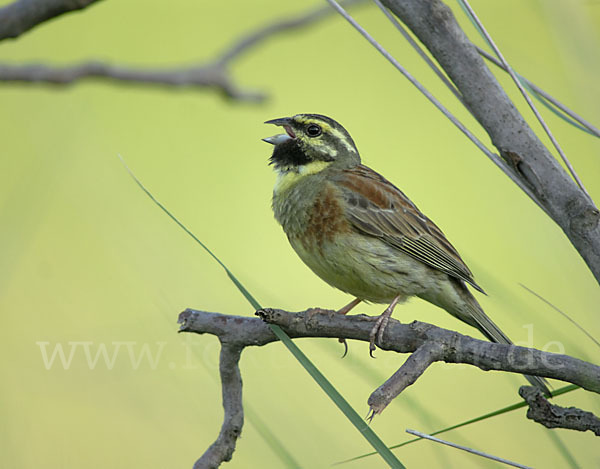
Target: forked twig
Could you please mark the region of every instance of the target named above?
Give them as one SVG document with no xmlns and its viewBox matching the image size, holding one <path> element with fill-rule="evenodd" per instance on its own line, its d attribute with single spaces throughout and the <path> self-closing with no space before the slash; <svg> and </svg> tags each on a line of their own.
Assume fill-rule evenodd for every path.
<svg viewBox="0 0 600 469">
<path fill-rule="evenodd" d="M 136 67 L 99 61 L 88 61 L 61 67 L 41 63 L 29 64 L 0 64 L 0 81 L 27 84 L 49 84 L 57 86 L 65 86 L 87 79 L 103 80 L 116 83 L 170 87 L 188 87 L 213 89 L 219 91 L 227 98 L 243 101 L 263 101 L 266 97 L 265 93 L 240 88 L 234 81 L 228 68 L 234 60 L 255 47 L 276 35 L 311 25 L 335 13 L 327 5 L 313 8 L 299 16 L 272 21 L 241 36 L 213 60 L 191 65 L 187 64 L 173 67 Z M 32 0 L 21 0 L 0 10 L 0 40 L 3 25 L 12 20 L 17 21 L 20 15 L 28 16 L 31 10 L 36 10 L 36 21 L 40 22 L 70 10 L 65 8 L 77 4 L 88 4 L 95 0 L 50 0 L 49 4 L 61 4 L 64 8 L 53 12 L 53 16 L 40 15 L 44 1 L 31 6 Z M 366 2 L 365 0 L 346 0 L 345 5 L 351 6 Z"/>
</svg>

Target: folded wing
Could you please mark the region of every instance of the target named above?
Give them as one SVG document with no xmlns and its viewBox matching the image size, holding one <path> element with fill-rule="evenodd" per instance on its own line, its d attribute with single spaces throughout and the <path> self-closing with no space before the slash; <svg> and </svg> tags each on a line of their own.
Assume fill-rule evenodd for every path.
<svg viewBox="0 0 600 469">
<path fill-rule="evenodd" d="M 362 165 L 340 172 L 334 181 L 342 192 L 345 204 L 345 213 L 352 226 L 361 233 L 379 238 L 386 243 L 404 253 L 420 261 L 453 277 L 467 282 L 480 292 L 485 293 L 474 281 L 472 273 L 439 228 L 428 218 L 396 187 L 376 172 Z"/>
</svg>

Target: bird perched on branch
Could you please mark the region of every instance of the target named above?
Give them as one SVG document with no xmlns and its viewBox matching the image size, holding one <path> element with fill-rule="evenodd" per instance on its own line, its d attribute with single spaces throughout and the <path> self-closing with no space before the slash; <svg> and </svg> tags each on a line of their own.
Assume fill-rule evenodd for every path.
<svg viewBox="0 0 600 469">
<path fill-rule="evenodd" d="M 308 267 L 328 284 L 354 296 L 355 300 L 337 312 L 345 314 L 362 301 L 389 304 L 378 318 L 370 334 L 370 353 L 374 352 L 376 341 L 381 341 L 387 324 L 396 305 L 415 295 L 444 309 L 455 317 L 476 328 L 493 342 L 512 344 L 510 340 L 484 312 L 466 285 L 484 293 L 474 280 L 472 273 L 439 228 L 414 205 L 400 190 L 378 173 L 362 164 L 356 145 L 348 132 L 333 119 L 317 114 L 299 114 L 292 117 L 274 119 L 265 123 L 284 127 L 285 132 L 263 140 L 275 146 L 270 161 L 278 174 L 274 190 L 272 205 L 276 219 L 282 226 L 293 248 Z M 543 378 L 526 376 L 530 382 L 548 394 Z"/>
</svg>

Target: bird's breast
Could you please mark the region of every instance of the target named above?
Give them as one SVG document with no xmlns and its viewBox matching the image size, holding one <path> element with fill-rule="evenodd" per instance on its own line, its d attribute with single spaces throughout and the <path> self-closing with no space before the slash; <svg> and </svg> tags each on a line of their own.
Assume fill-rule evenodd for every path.
<svg viewBox="0 0 600 469">
<path fill-rule="evenodd" d="M 351 227 L 345 215 L 340 195 L 337 189 L 330 183 L 316 175 L 303 177 L 292 186 L 285 182 L 280 183 L 279 188 L 284 186 L 285 190 L 274 190 L 273 207 L 276 218 L 283 228 L 289 238 L 295 238 L 309 249 L 318 249 L 326 242 L 334 242 L 336 236 L 350 232 Z"/>
</svg>

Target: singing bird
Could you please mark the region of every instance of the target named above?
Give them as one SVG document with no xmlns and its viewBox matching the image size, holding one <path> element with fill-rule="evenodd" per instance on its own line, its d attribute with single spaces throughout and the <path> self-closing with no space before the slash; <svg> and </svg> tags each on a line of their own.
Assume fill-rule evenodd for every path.
<svg viewBox="0 0 600 469">
<path fill-rule="evenodd" d="M 283 127 L 285 132 L 263 140 L 275 146 L 270 161 L 277 173 L 272 202 L 275 218 L 281 225 L 296 253 L 311 270 L 330 285 L 354 296 L 355 300 L 337 312 L 345 314 L 362 301 L 389 305 L 377 320 L 370 334 L 370 353 L 375 349 L 375 342 L 380 340 L 395 306 L 411 297 L 416 296 L 444 309 L 453 316 L 476 328 L 492 342 L 511 344 L 510 340 L 485 313 L 466 285 L 484 293 L 483 289 L 476 283 L 470 270 L 439 228 L 412 203 L 404 193 L 377 172 L 362 164 L 358 150 L 350 134 L 335 120 L 319 114 L 299 114 L 292 117 L 273 119 L 264 123 Z M 544 380 L 537 377 L 525 376 L 531 383 L 548 393 Z"/>
</svg>

